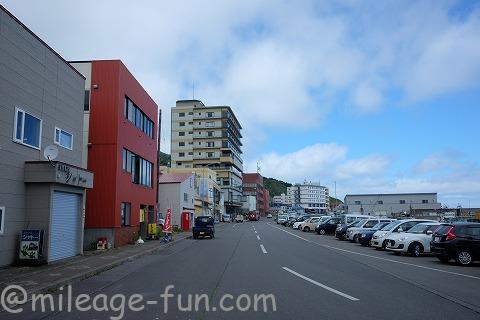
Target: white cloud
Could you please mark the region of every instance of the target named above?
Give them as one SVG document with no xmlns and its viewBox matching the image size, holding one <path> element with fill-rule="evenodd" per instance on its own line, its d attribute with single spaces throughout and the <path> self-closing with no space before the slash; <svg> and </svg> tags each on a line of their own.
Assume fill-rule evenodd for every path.
<svg viewBox="0 0 480 320">
<path fill-rule="evenodd" d="M 379 155 L 376 154 L 357 159 L 348 160 L 338 166 L 336 172 L 336 176 L 340 179 L 347 179 L 358 176 L 382 176 L 389 165 L 390 165 L 391 161 L 390 157 Z"/>
<path fill-rule="evenodd" d="M 381 93 L 375 88 L 369 85 L 361 84 L 356 88 L 354 98 L 355 104 L 359 107 L 361 111 L 366 112 L 373 112 L 378 110 L 382 102 L 383 98 Z"/>
</svg>

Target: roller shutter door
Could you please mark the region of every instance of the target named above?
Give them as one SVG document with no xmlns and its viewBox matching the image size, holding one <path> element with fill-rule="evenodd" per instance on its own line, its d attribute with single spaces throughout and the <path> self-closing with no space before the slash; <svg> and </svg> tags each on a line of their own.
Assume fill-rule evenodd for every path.
<svg viewBox="0 0 480 320">
<path fill-rule="evenodd" d="M 81 197 L 77 194 L 68 193 L 55 191 L 53 195 L 53 207 L 51 219 L 49 254 L 48 261 L 54 261 L 71 257 L 76 256 L 79 247 L 78 238 L 78 229 L 80 226 L 80 217 L 79 210 Z"/>
</svg>

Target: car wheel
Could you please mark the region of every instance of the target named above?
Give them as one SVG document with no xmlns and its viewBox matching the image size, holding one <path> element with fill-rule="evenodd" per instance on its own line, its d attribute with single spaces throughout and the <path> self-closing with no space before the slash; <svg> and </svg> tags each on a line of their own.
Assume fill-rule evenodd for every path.
<svg viewBox="0 0 480 320">
<path fill-rule="evenodd" d="M 419 257 L 420 255 L 423 251 L 423 246 L 419 243 L 415 243 L 417 242 L 410 244 L 408 251 L 409 252 L 411 256 L 415 257 Z"/>
<path fill-rule="evenodd" d="M 310 232 L 310 228 L 308 226 L 304 228 L 305 233 L 306 232 Z"/>
<path fill-rule="evenodd" d="M 319 232 L 320 235 L 325 235 L 325 233 L 326 233 L 324 229 L 320 229 Z"/>
<path fill-rule="evenodd" d="M 358 243 L 358 235 L 354 235 L 353 240 L 354 243 Z"/>
<path fill-rule="evenodd" d="M 457 253 L 456 258 L 456 262 L 462 265 L 469 265 L 471 264 L 473 260 L 471 254 L 467 251 L 461 251 Z"/>
</svg>

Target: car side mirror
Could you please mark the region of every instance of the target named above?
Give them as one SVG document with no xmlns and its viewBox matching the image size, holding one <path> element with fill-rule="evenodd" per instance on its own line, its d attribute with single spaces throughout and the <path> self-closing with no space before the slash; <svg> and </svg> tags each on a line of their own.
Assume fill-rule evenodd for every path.
<svg viewBox="0 0 480 320">
<path fill-rule="evenodd" d="M 433 231 L 431 230 L 429 230 L 425 233 L 428 235 L 432 235 L 433 233 Z"/>
</svg>

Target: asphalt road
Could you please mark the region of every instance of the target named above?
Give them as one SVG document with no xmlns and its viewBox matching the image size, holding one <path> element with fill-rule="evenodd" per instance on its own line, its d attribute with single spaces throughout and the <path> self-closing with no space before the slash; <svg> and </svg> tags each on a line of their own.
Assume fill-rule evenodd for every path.
<svg viewBox="0 0 480 320">
<path fill-rule="evenodd" d="M 120 319 L 120 296 L 114 299 L 114 295 L 125 295 L 126 300 L 138 293 L 143 300 L 134 307 L 144 306 L 142 311 L 135 311 L 126 306 L 124 315 L 126 319 L 362 319 L 480 319 L 479 287 L 480 283 L 480 266 L 466 267 L 442 264 L 432 257 L 414 258 L 396 255 L 337 240 L 332 237 L 306 233 L 276 225 L 273 221 L 265 219 L 258 222 L 233 223 L 218 227 L 215 239 L 185 240 L 168 249 L 128 263 L 73 285 L 73 301 L 81 294 L 89 294 L 91 301 L 97 295 L 97 302 L 91 304 L 109 311 L 90 311 L 67 310 L 68 293 L 64 289 L 53 294 L 57 307 L 55 312 L 32 312 L 31 303 L 22 306 L 24 311 L 16 315 L 0 313 L 0 319 L 100 319 Z M 205 311 L 205 298 L 199 304 L 199 311 L 181 311 L 179 307 L 188 307 L 188 294 L 204 294 L 208 297 L 210 310 Z M 254 310 L 255 294 L 273 294 L 276 310 L 271 299 L 265 300 L 268 312 L 264 312 L 262 300 L 258 304 L 258 310 Z M 174 286 L 170 291 L 174 296 L 167 300 L 161 297 L 168 285 Z M 63 296 L 63 312 L 58 312 L 58 299 Z M 232 307 L 231 311 L 222 310 L 221 306 Z M 165 301 L 168 301 L 168 310 L 165 314 Z M 178 305 L 179 294 L 182 305 Z"/>
</svg>

